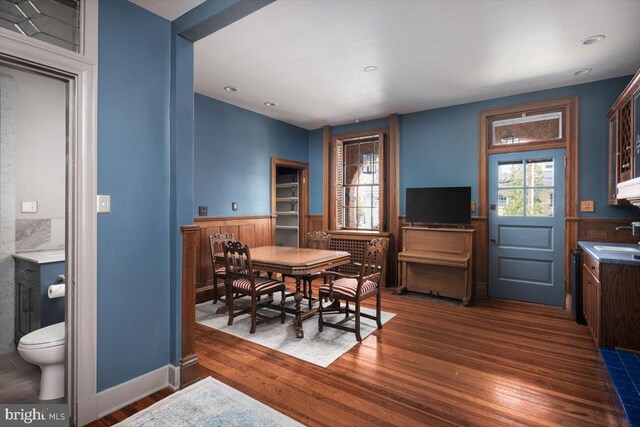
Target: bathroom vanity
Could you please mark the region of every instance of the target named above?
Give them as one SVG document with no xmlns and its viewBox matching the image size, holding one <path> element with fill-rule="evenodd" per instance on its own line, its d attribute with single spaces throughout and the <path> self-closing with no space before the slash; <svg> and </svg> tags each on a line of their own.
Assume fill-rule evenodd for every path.
<svg viewBox="0 0 640 427">
<path fill-rule="evenodd" d="M 616 347 L 640 351 L 640 272 L 640 244 L 631 244 L 586 242 L 580 241 L 579 245 L 584 251 L 583 278 L 582 286 L 583 310 L 584 316 L 594 340 L 598 346 L 612 348 Z"/>
<path fill-rule="evenodd" d="M 64 321 L 65 307 L 64 298 L 49 299 L 48 294 L 49 286 L 59 283 L 58 276 L 65 274 L 65 255 L 63 251 L 44 251 L 40 252 L 28 252 L 14 254 L 15 264 L 15 334 L 14 338 L 16 345 L 21 337 L 35 330 Z"/>
</svg>

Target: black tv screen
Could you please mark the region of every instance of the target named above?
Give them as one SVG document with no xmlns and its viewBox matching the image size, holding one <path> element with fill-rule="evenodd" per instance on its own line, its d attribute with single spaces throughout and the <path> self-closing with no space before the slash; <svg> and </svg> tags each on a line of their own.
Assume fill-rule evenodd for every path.
<svg viewBox="0 0 640 427">
<path fill-rule="evenodd" d="M 469 225 L 471 216 L 470 214 L 471 192 L 471 187 L 442 187 L 438 188 L 407 188 L 406 193 L 406 221 L 414 223 L 437 224 L 452 224 Z"/>
</svg>

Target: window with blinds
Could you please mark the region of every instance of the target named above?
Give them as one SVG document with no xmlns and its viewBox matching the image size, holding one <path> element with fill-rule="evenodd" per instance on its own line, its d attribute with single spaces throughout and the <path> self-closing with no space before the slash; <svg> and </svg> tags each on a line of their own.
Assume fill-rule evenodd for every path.
<svg viewBox="0 0 640 427">
<path fill-rule="evenodd" d="M 379 133 L 348 139 L 337 139 L 334 150 L 335 160 L 335 186 L 336 208 L 335 214 L 336 224 L 339 229 L 383 231 L 385 214 L 384 209 L 385 182 L 384 151 L 384 133 Z"/>
</svg>

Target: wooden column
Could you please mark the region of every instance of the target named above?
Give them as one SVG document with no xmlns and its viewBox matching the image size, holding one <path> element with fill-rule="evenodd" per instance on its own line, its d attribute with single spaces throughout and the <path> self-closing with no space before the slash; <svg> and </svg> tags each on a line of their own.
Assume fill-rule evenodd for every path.
<svg viewBox="0 0 640 427">
<path fill-rule="evenodd" d="M 388 230 L 392 235 L 389 248 L 389 271 L 390 281 L 386 284 L 391 287 L 398 285 L 397 259 L 397 255 L 400 250 L 398 246 L 401 232 L 399 218 L 399 152 L 400 130 L 398 113 L 390 115 L 389 142 L 389 156 L 388 187 L 389 200 L 388 201 Z"/>
<path fill-rule="evenodd" d="M 329 168 L 330 160 L 331 132 L 331 126 L 324 126 L 323 129 L 323 198 L 323 206 L 322 229 L 325 230 L 329 230 L 329 215 L 330 203 L 329 199 L 330 195 L 330 176 L 331 176 Z"/>
<path fill-rule="evenodd" d="M 191 225 L 181 227 L 182 235 L 182 338 L 180 366 L 180 386 L 183 388 L 199 380 L 199 363 L 195 351 L 195 316 L 196 294 L 196 276 L 198 264 L 199 242 L 200 227 Z"/>
</svg>

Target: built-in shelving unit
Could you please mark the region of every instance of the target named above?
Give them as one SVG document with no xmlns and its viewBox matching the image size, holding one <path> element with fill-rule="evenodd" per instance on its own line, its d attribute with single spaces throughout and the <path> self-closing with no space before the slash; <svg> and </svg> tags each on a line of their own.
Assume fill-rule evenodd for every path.
<svg viewBox="0 0 640 427">
<path fill-rule="evenodd" d="M 276 176 L 276 223 L 275 227 L 276 231 L 276 245 L 281 246 L 298 247 L 299 237 L 299 192 L 298 183 L 299 179 L 297 170 L 279 167 Z"/>
</svg>

